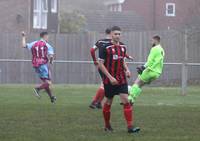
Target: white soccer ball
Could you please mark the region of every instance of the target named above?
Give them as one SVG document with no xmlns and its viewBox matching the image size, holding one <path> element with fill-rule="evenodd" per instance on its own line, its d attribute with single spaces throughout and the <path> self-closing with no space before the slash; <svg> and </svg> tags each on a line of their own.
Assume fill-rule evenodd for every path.
<svg viewBox="0 0 200 141">
<path fill-rule="evenodd" d="M 130 94 L 131 88 L 130 84 L 129 86 L 128 84 L 128 94 Z"/>
</svg>

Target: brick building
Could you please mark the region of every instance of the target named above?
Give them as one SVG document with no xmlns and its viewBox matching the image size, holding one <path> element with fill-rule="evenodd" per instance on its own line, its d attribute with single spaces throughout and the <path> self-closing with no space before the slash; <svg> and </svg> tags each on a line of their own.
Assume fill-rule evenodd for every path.
<svg viewBox="0 0 200 141">
<path fill-rule="evenodd" d="M 0 15 L 1 19 L 0 20 L 0 31 L 3 32 L 19 32 L 23 30 L 27 32 L 33 32 L 43 30 L 47 30 L 51 32 L 57 32 L 58 24 L 57 26 L 58 20 L 58 0 L 1 0 L 0 3 L 0 11 L 1 9 Z"/>
<path fill-rule="evenodd" d="M 191 24 L 191 21 L 195 22 L 194 20 L 197 18 L 200 13 L 198 10 L 199 10 L 200 6 L 200 1 L 198 0 L 125 0 L 122 5 L 122 11 L 133 11 L 144 18 L 145 20 L 146 25 L 147 29 L 152 30 L 169 29 L 173 28 L 182 27 L 188 24 Z"/>
</svg>

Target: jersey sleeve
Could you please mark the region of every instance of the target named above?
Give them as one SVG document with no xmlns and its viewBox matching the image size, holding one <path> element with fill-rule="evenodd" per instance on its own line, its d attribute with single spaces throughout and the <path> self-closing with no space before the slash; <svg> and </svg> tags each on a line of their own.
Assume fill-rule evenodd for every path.
<svg viewBox="0 0 200 141">
<path fill-rule="evenodd" d="M 93 60 L 93 62 L 94 62 L 98 61 L 96 59 L 95 51 L 95 48 L 91 48 L 90 51 L 91 56 Z"/>
<path fill-rule="evenodd" d="M 103 62 L 106 58 L 106 48 L 105 47 L 101 47 L 100 49 L 99 47 L 99 60 L 103 60 Z"/>
<path fill-rule="evenodd" d="M 50 44 L 46 43 L 46 44 L 48 48 L 48 55 L 53 55 L 54 53 L 54 49 Z"/>
<path fill-rule="evenodd" d="M 95 49 L 99 48 L 100 46 L 100 42 L 98 40 L 93 47 Z"/>
<path fill-rule="evenodd" d="M 33 46 L 37 41 L 32 41 L 34 42 L 28 43 L 26 44 L 26 48 L 30 50 L 31 50 L 31 49 Z"/>
</svg>

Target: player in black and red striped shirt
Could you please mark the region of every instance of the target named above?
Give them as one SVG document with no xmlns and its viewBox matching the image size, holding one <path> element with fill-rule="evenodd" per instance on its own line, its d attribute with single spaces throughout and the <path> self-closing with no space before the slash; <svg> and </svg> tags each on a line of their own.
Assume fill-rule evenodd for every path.
<svg viewBox="0 0 200 141">
<path fill-rule="evenodd" d="M 100 48 L 105 46 L 106 44 L 110 43 L 111 39 L 111 29 L 109 28 L 108 27 L 105 31 L 106 36 L 105 39 L 101 39 L 96 42 L 95 44 L 90 50 L 91 55 L 95 66 L 98 68 L 98 62 L 96 58 L 95 52 Z M 88 106 L 93 109 L 98 108 L 99 110 L 102 106 L 101 105 L 103 98 L 104 100 L 104 95 L 105 95 L 103 83 L 101 83 L 101 84 L 97 91 L 96 90 L 96 94 L 93 99 L 90 105 Z M 102 72 L 98 69 L 100 75 L 102 78 Z"/>
<path fill-rule="evenodd" d="M 110 111 L 114 95 L 119 95 L 122 103 L 123 103 L 124 107 L 124 115 L 127 122 L 128 132 L 129 133 L 133 133 L 137 132 L 141 129 L 133 126 L 132 113 L 132 105 L 129 103 L 128 98 L 128 90 L 127 77 L 130 77 L 130 72 L 128 67 L 125 61 L 126 55 L 126 46 L 122 43 L 120 41 L 121 31 L 120 27 L 116 26 L 113 26 L 111 30 L 111 38 L 112 36 L 111 42 L 107 44 L 103 47 L 99 49 L 99 68 L 103 73 L 104 74 L 102 78 L 103 80 L 104 88 L 105 92 L 106 100 L 103 107 L 103 115 L 105 123 L 105 131 L 111 131 L 113 130 L 110 123 L 110 116 L 111 112 Z"/>
<path fill-rule="evenodd" d="M 96 58 L 95 52 L 100 48 L 104 47 L 106 45 L 111 42 L 111 28 L 107 28 L 105 31 L 105 33 L 106 37 L 103 39 L 98 40 L 95 44 L 90 50 L 90 53 L 93 60 L 94 64 L 98 69 L 99 73 L 101 77 L 103 76 L 102 72 L 99 70 L 98 66 L 98 62 Z M 88 106 L 93 109 L 97 108 L 100 109 L 102 104 L 103 98 L 104 100 L 104 95 L 105 95 L 103 83 L 102 83 L 96 92 L 96 94 L 93 99 L 90 105 Z M 126 54 L 126 58 L 130 60 L 133 60 L 133 57 Z"/>
</svg>

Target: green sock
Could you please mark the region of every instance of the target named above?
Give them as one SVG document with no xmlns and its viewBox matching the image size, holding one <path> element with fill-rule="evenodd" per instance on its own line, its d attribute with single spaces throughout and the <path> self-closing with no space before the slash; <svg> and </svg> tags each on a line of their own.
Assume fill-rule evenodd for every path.
<svg viewBox="0 0 200 141">
<path fill-rule="evenodd" d="M 134 84 L 131 88 L 130 94 L 133 98 L 137 98 L 140 94 L 142 90 L 141 89 L 137 84 Z"/>
</svg>

